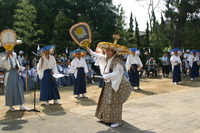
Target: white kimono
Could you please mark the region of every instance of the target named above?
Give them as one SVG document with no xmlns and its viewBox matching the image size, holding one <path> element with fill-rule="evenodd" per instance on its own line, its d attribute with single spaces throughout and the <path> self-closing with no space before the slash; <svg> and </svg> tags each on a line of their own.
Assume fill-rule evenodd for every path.
<svg viewBox="0 0 200 133">
<path fill-rule="evenodd" d="M 53 74 L 58 74 L 58 72 L 55 58 L 53 57 L 55 56 L 50 55 L 50 59 L 47 59 L 46 56 L 41 57 L 39 60 L 38 64 L 37 65 L 37 70 L 39 78 L 40 79 L 44 78 L 43 77 L 44 71 L 47 69 L 53 69 L 51 70 L 55 73 Z M 44 59 L 43 66 L 41 66 L 42 61 L 41 60 L 42 57 Z"/>
<path fill-rule="evenodd" d="M 98 65 L 99 65 L 101 74 L 103 75 L 105 66 L 106 64 L 106 56 L 100 53 L 93 52 L 91 49 L 90 52 L 91 56 L 92 56 L 96 57 L 96 61 L 95 64 Z"/>
<path fill-rule="evenodd" d="M 181 64 L 180 67 L 181 67 L 182 63 L 180 57 L 181 56 L 172 55 L 170 59 L 172 66 L 172 72 L 174 70 L 174 66 L 180 64 Z M 177 61 L 177 62 L 176 63 L 176 61 Z"/>
<path fill-rule="evenodd" d="M 78 72 L 77 68 L 81 67 L 85 68 L 84 69 L 85 74 L 89 72 L 88 71 L 87 65 L 85 59 L 81 57 L 80 60 L 78 58 L 74 58 L 71 63 L 71 65 L 68 71 L 68 73 L 74 73 L 75 78 L 77 78 L 77 72 Z"/>
<path fill-rule="evenodd" d="M 112 72 L 110 74 L 109 70 L 111 62 L 115 55 L 111 58 L 109 58 L 106 62 L 106 56 L 102 54 L 98 54 L 90 50 L 90 53 L 91 55 L 96 57 L 99 64 L 101 73 L 102 73 L 103 77 L 105 80 L 105 82 L 110 82 L 110 80 L 112 84 L 112 88 L 117 92 L 119 88 L 119 86 L 123 77 L 124 73 L 124 69 L 122 65 L 120 64 L 118 64 L 114 67 Z"/>
<path fill-rule="evenodd" d="M 0 62 L 1 62 L 0 65 L 1 63 L 0 67 L 6 69 L 7 71 L 10 70 L 11 67 L 9 59 L 7 61 L 6 58 L 7 54 L 5 52 L 5 56 L 2 56 L 0 59 L 1 59 Z M 17 59 L 17 56 L 15 52 L 12 52 L 12 56 L 11 54 L 10 58 L 12 62 L 14 67 L 16 66 L 20 67 L 19 63 Z M 8 75 L 7 73 L 5 76 L 5 79 L 6 79 L 7 79 Z M 5 80 L 5 85 L 6 83 L 7 85 L 7 81 Z"/>
<path fill-rule="evenodd" d="M 144 66 L 143 65 L 140 59 L 137 55 L 133 56 L 132 54 L 128 56 L 126 63 L 126 70 L 129 71 L 131 65 L 133 64 L 137 64 L 140 68 Z"/>
<path fill-rule="evenodd" d="M 190 55 L 187 60 L 188 62 L 189 60 L 189 64 L 192 69 L 193 63 L 194 61 L 198 62 L 196 63 L 199 64 L 199 58 L 196 54 L 195 58 L 194 55 Z"/>
</svg>

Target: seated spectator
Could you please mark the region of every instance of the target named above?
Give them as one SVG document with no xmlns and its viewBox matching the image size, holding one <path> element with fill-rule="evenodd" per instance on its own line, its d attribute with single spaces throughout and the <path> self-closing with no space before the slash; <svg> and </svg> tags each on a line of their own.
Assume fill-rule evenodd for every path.
<svg viewBox="0 0 200 133">
<path fill-rule="evenodd" d="M 94 73 L 94 70 L 92 68 L 92 64 L 94 63 L 94 59 L 95 58 L 91 57 L 88 53 L 85 58 L 86 62 L 88 68 L 87 79 L 89 83 L 95 83 L 93 79 L 95 71 Z"/>
<path fill-rule="evenodd" d="M 64 70 L 61 64 L 62 64 L 62 63 L 61 59 L 57 59 L 57 63 L 56 61 L 57 65 L 57 68 L 59 73 L 64 74 L 63 72 Z M 57 80 L 57 84 L 59 88 L 60 87 L 64 86 L 65 81 L 65 77 L 61 77 L 56 79 Z"/>
<path fill-rule="evenodd" d="M 152 56 L 149 60 L 148 59 L 146 63 L 147 71 L 147 77 L 149 77 L 150 73 L 151 71 L 155 77 L 156 79 L 157 77 L 157 68 L 156 70 L 157 66 L 157 65 L 153 57 Z"/>
<path fill-rule="evenodd" d="M 63 52 L 60 58 L 60 60 L 61 60 L 63 65 L 66 65 L 67 63 L 67 59 L 68 61 L 67 57 L 68 56 L 64 53 Z"/>
</svg>

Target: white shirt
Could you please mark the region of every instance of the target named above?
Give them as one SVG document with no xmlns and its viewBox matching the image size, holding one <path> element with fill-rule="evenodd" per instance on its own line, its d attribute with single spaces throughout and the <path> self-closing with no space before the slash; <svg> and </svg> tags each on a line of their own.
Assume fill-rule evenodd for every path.
<svg viewBox="0 0 200 133">
<path fill-rule="evenodd" d="M 126 63 L 126 70 L 128 71 L 129 70 L 131 65 L 133 64 L 137 64 L 139 67 L 143 67 L 143 65 L 140 59 L 137 55 L 133 56 L 132 54 L 128 56 Z"/>
<path fill-rule="evenodd" d="M 85 59 L 81 57 L 80 60 L 77 58 L 75 58 L 72 60 L 70 68 L 68 72 L 70 73 L 74 73 L 75 78 L 77 78 L 77 72 L 78 72 L 77 68 L 82 67 L 84 68 L 84 72 L 87 73 L 88 71 L 87 65 Z"/>
<path fill-rule="evenodd" d="M 11 66 L 9 58 L 11 59 L 13 66 L 14 69 L 16 66 L 16 64 L 19 68 L 19 64 L 17 60 L 17 56 L 15 52 L 12 52 L 12 56 L 11 54 L 10 56 L 6 61 L 7 54 L 6 53 L 1 57 L 0 64 L 1 67 L 7 70 L 10 70 Z M 5 79 L 8 79 L 9 73 L 8 73 L 6 74 L 5 75 Z M 7 80 L 5 80 L 5 84 L 7 84 Z"/>
<path fill-rule="evenodd" d="M 112 84 L 112 88 L 117 92 L 119 88 L 119 86 L 123 77 L 124 73 L 124 69 L 122 65 L 118 63 L 113 69 L 112 72 L 109 73 L 109 69 L 112 61 L 115 55 L 111 58 L 108 59 L 108 61 L 106 61 L 106 56 L 102 54 L 98 53 L 96 53 L 90 50 L 90 53 L 91 55 L 96 57 L 100 67 L 101 75 L 102 73 L 104 80 L 105 78 L 105 82 L 110 82 L 110 80 Z"/>
<path fill-rule="evenodd" d="M 40 79 L 44 78 L 43 77 L 44 71 L 47 69 L 53 69 L 51 70 L 55 73 L 53 74 L 57 74 L 58 72 L 55 58 L 53 57 L 55 56 L 50 55 L 50 59 L 47 59 L 46 56 L 41 57 L 39 60 L 38 64 L 37 65 L 37 70 L 39 78 Z M 44 60 L 42 67 L 41 65 L 42 61 L 41 60 L 42 57 Z"/>
<path fill-rule="evenodd" d="M 10 54 L 10 57 L 6 60 L 7 55 L 6 53 L 3 57 L 2 55 L 1 62 L 1 67 L 7 70 L 8 70 L 12 67 L 11 66 L 9 59 L 10 58 L 12 62 L 13 66 L 14 69 L 17 64 L 19 67 L 19 64 L 17 60 L 17 56 L 15 52 L 13 52 L 11 56 Z"/>
<path fill-rule="evenodd" d="M 18 59 L 20 67 L 21 66 L 23 66 L 22 63 L 24 59 L 24 56 L 22 56 L 18 55 Z"/>
<path fill-rule="evenodd" d="M 182 64 L 181 60 L 179 56 L 173 55 L 171 56 L 170 60 L 172 65 L 172 71 L 174 70 L 174 67 L 175 65 Z M 178 61 L 176 62 L 176 61 Z M 178 62 L 178 63 L 177 63 Z M 180 65 L 181 66 L 181 65 Z"/>
<path fill-rule="evenodd" d="M 193 66 L 193 62 L 196 61 L 198 65 L 199 61 L 199 57 L 198 56 L 190 55 L 187 60 L 189 61 L 189 64 L 191 68 Z"/>
<path fill-rule="evenodd" d="M 100 71 L 102 75 L 104 74 L 104 70 L 106 63 L 106 56 L 100 53 L 92 52 L 94 51 L 90 50 L 90 54 L 95 57 L 96 57 L 96 61 L 95 64 L 98 64 L 100 68 Z"/>
</svg>

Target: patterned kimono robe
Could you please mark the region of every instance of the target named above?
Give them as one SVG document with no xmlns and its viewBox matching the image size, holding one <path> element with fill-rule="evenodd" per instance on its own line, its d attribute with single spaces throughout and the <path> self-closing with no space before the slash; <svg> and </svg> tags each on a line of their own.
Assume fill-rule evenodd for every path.
<svg viewBox="0 0 200 133">
<path fill-rule="evenodd" d="M 104 82 L 104 86 L 103 87 L 100 95 L 98 104 L 95 115 L 96 117 L 105 122 L 112 123 L 116 122 L 120 122 L 122 119 L 122 107 L 123 103 L 127 100 L 130 95 L 132 88 L 130 83 L 124 76 L 123 60 L 119 57 L 116 55 L 111 59 L 108 59 L 107 61 L 107 65 L 105 66 L 104 75 L 107 69 L 108 71 L 109 69 L 109 73 L 107 73 L 108 80 Z"/>
</svg>

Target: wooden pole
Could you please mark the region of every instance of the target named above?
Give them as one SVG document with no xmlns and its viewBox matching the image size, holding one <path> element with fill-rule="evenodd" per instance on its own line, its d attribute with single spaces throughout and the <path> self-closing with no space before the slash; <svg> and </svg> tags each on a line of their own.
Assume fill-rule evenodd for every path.
<svg viewBox="0 0 200 133">
<path fill-rule="evenodd" d="M 26 91 L 28 91 L 28 76 L 29 78 L 28 70 L 29 68 L 27 63 L 26 65 Z"/>
</svg>

